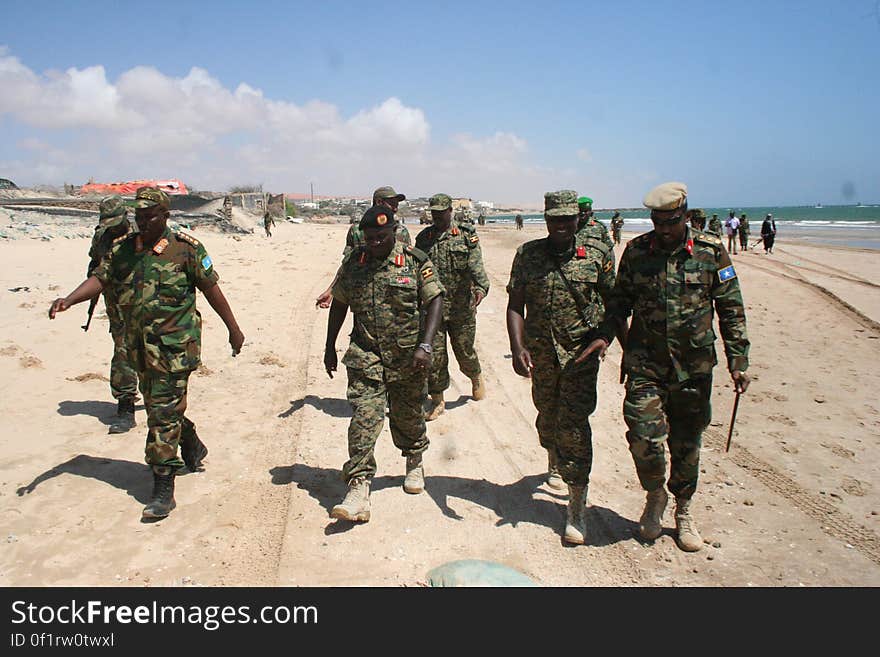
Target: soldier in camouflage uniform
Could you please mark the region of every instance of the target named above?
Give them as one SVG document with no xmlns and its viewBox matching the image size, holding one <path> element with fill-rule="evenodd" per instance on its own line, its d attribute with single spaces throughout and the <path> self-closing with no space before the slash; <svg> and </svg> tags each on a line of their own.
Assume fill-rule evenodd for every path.
<svg viewBox="0 0 880 657">
<path fill-rule="evenodd" d="M 717 214 L 713 214 L 709 222 L 709 226 L 705 232 L 713 234 L 719 237 L 721 236 L 722 228 L 721 222 Z"/>
<path fill-rule="evenodd" d="M 585 541 L 585 509 L 592 458 L 592 438 L 589 417 L 596 408 L 599 362 L 613 335 L 604 325 L 602 300 L 610 294 L 614 283 L 614 253 L 602 240 L 590 237 L 579 244 L 575 235 L 578 213 L 577 194 L 569 189 L 545 194 L 545 218 L 549 237 L 528 242 L 518 248 L 512 267 L 508 290 L 507 325 L 515 373 L 532 378 L 532 397 L 538 413 L 536 424 L 541 445 L 548 451 L 551 470 L 557 468 L 569 491 L 569 501 L 564 538 L 568 543 L 581 544 Z"/>
<path fill-rule="evenodd" d="M 422 406 L 430 364 L 431 343 L 441 318 L 443 288 L 427 255 L 394 239 L 395 222 L 393 210 L 382 206 L 373 206 L 362 217 L 360 224 L 366 238 L 366 244 L 354 250 L 344 259 L 337 276 L 329 315 L 324 362 L 329 377 L 337 368 L 336 339 L 350 307 L 355 318 L 350 345 L 343 359 L 348 375 L 347 397 L 354 409 L 348 432 L 349 459 L 342 470 L 349 489 L 343 501 L 331 510 L 331 517 L 364 523 L 370 519 L 369 485 L 376 472 L 374 446 L 382 427 L 387 403 L 392 440 L 406 458 L 405 492 L 413 494 L 421 493 L 424 487 L 422 455 L 429 445 Z"/>
<path fill-rule="evenodd" d="M 606 245 L 612 249 L 614 245 L 604 224 L 594 218 L 592 207 L 593 200 L 589 197 L 583 196 L 577 199 L 578 206 L 577 241 L 580 246 L 586 238 L 591 238 L 603 241 Z"/>
<path fill-rule="evenodd" d="M 704 231 L 706 222 L 706 215 L 703 209 L 698 208 L 688 211 L 689 217 L 688 219 L 691 226 L 694 230 Z"/>
<path fill-rule="evenodd" d="M 416 236 L 416 247 L 427 254 L 435 267 L 435 272 L 445 289 L 442 320 L 433 340 L 432 366 L 428 382 L 431 406 L 426 415 L 427 422 L 435 419 L 445 411 L 444 391 L 450 386 L 449 363 L 446 337 L 448 333 L 460 370 L 471 379 L 473 400 L 482 400 L 485 396 L 485 388 L 479 360 L 475 350 L 476 308 L 489 292 L 489 280 L 484 268 L 478 234 L 471 224 L 459 224 L 452 220 L 452 198 L 445 194 L 436 194 L 428 201 L 434 225 L 423 230 Z"/>
<path fill-rule="evenodd" d="M 199 289 L 227 326 L 234 356 L 241 349 L 244 337 L 218 284 L 218 276 L 202 244 L 187 234 L 172 231 L 166 226 L 171 203 L 166 193 L 154 187 L 141 187 L 136 192 L 136 220 L 140 232 L 119 238 L 91 276 L 67 297 L 53 302 L 49 312 L 50 317 L 111 287 L 116 291 L 124 319 L 126 344 L 138 375 L 148 417 L 148 431 L 145 451 L 146 461 L 152 468 L 154 483 L 152 498 L 143 511 L 144 520 L 166 517 L 174 507 L 174 476 L 184 464 L 192 471 L 198 470 L 208 450 L 196 435 L 195 426 L 186 416 L 188 375 L 200 364 L 201 318 L 195 303 L 195 288 Z"/>
<path fill-rule="evenodd" d="M 400 201 L 407 199 L 404 194 L 398 194 L 391 186 L 383 186 L 374 191 L 372 199 L 373 205 L 387 208 L 396 214 Z M 363 231 L 358 222 L 351 225 L 346 236 L 346 245 L 343 251 L 343 258 L 347 256 L 355 249 L 365 244 L 365 239 Z M 337 280 L 335 276 L 329 287 L 316 298 L 316 306 L 323 308 L 329 308 L 332 301 L 332 290 Z M 412 241 L 409 232 L 401 222 L 395 222 L 395 238 L 404 245 L 411 245 Z"/>
<path fill-rule="evenodd" d="M 109 433 L 113 434 L 126 432 L 135 426 L 135 404 L 138 385 L 137 374 L 130 361 L 125 342 L 125 331 L 124 320 L 118 302 L 118 292 L 111 286 L 104 289 L 103 295 L 109 323 L 109 328 L 114 344 L 114 351 L 111 363 L 110 378 L 111 393 L 117 401 L 117 413 L 109 428 Z M 132 232 L 132 227 L 122 198 L 116 194 L 102 199 L 99 206 L 100 220 L 93 237 L 89 254 L 90 260 L 87 270 L 87 278 L 92 276 L 101 261 L 109 251 L 112 243 L 116 239 Z"/>
<path fill-rule="evenodd" d="M 749 222 L 746 214 L 742 213 L 740 219 L 740 223 L 738 229 L 738 234 L 741 248 L 743 251 L 747 251 L 750 232 Z"/>
<path fill-rule="evenodd" d="M 640 533 L 645 540 L 655 540 L 662 532 L 662 518 L 668 499 L 663 483 L 676 498 L 675 520 L 678 546 L 685 551 L 698 551 L 703 544 L 690 512 L 691 500 L 697 488 L 701 435 L 711 419 L 710 400 L 713 368 L 717 362 L 713 318 L 717 311 L 731 378 L 738 393 L 746 390 L 749 345 L 743 303 L 735 270 L 719 237 L 694 230 L 685 222 L 687 189 L 683 183 L 666 183 L 647 193 L 643 204 L 650 209 L 654 230 L 630 241 L 622 256 L 607 315 L 622 323 L 632 314 L 632 321 L 624 347 L 623 367 L 627 378 L 623 413 L 628 429 L 627 438 L 641 485 L 647 492 L 646 504 L 640 520 Z M 668 443 L 671 462 L 669 480 L 665 483 L 666 461 L 664 443 Z"/>
<path fill-rule="evenodd" d="M 616 210 L 610 222 L 613 241 L 614 245 L 619 245 L 621 242 L 621 233 L 624 221 L 619 212 Z"/>
</svg>

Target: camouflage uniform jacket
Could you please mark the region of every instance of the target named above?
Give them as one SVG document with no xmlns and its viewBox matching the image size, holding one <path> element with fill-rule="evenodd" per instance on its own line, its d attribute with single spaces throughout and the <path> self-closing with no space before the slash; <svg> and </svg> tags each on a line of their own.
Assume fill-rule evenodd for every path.
<svg viewBox="0 0 880 657">
<path fill-rule="evenodd" d="M 576 246 L 586 245 L 586 238 L 591 238 L 599 240 L 605 243 L 609 248 L 613 250 L 614 244 L 605 225 L 592 217 L 585 220 L 579 218 L 576 236 Z"/>
<path fill-rule="evenodd" d="M 115 286 L 118 296 L 118 303 L 126 323 L 126 345 L 134 357 L 137 368 L 170 373 L 180 373 L 194 370 L 200 362 L 201 318 L 196 306 L 195 288 L 204 291 L 214 286 L 219 278 L 203 245 L 188 235 L 167 228 L 153 247 L 136 253 L 137 234 L 124 236 L 114 241 L 112 249 L 93 273 L 105 287 Z"/>
<path fill-rule="evenodd" d="M 334 299 L 349 306 L 354 316 L 354 326 L 349 347 L 342 361 L 345 366 L 363 371 L 365 377 L 376 380 L 395 381 L 412 375 L 412 358 L 420 338 L 422 309 L 436 296 L 444 293 L 444 289 L 428 256 L 416 248 L 396 242 L 386 259 L 373 259 L 363 247 L 356 248 L 342 262 L 332 292 Z"/>
<path fill-rule="evenodd" d="M 714 217 L 709 220 L 709 224 L 706 232 L 714 234 L 720 237 L 722 228 L 720 218 Z"/>
<path fill-rule="evenodd" d="M 346 238 L 346 245 L 343 252 L 344 257 L 349 255 L 356 248 L 365 245 L 365 238 L 364 233 L 356 222 L 349 229 Z M 402 223 L 398 222 L 395 228 L 395 236 L 397 241 L 405 245 L 412 244 L 411 238 L 407 229 Z"/>
<path fill-rule="evenodd" d="M 602 241 L 590 238 L 587 244 L 579 244 L 560 254 L 555 254 L 547 237 L 525 243 L 518 248 L 513 263 L 507 291 L 521 290 L 524 294 L 526 311 L 525 322 L 526 346 L 531 351 L 554 352 L 563 367 L 586 347 L 589 341 L 599 335 L 613 334 L 613 329 L 605 326 L 603 301 L 610 295 L 615 281 L 613 250 L 604 245 Z M 572 294 L 572 289 L 577 296 L 576 301 Z"/>
<path fill-rule="evenodd" d="M 738 281 L 730 259 L 719 238 L 687 227 L 684 242 L 668 254 L 655 245 L 654 230 L 629 241 L 621 258 L 615 287 L 607 313 L 623 321 L 632 313 L 633 317 L 625 348 L 623 368 L 627 373 L 660 381 L 684 381 L 694 376 L 710 374 L 717 360 L 714 344 L 713 317 L 717 310 L 730 371 L 747 369 L 749 347 L 743 303 Z"/>
<path fill-rule="evenodd" d="M 624 221 L 622 217 L 621 217 L 611 219 L 611 227 L 612 231 L 620 231 L 624 225 Z"/>
<path fill-rule="evenodd" d="M 750 233 L 749 221 L 748 218 L 742 217 L 740 220 L 739 232 L 740 234 L 748 236 Z"/>
<path fill-rule="evenodd" d="M 87 268 L 87 277 L 92 276 L 103 258 L 108 254 L 116 238 L 111 237 L 102 226 L 98 225 L 93 236 L 89 253 L 90 262 Z M 115 288 L 111 285 L 106 287 L 104 293 L 105 300 L 113 306 L 117 303 L 117 296 Z M 137 231 L 136 227 L 126 218 L 126 232 L 120 237 L 125 237 L 132 234 Z"/>
<path fill-rule="evenodd" d="M 416 247 L 427 254 L 434 265 L 437 274 L 446 291 L 444 297 L 444 319 L 449 319 L 450 315 L 462 312 L 475 312 L 470 307 L 472 300 L 472 287 L 480 289 L 485 297 L 488 293 L 490 285 L 483 263 L 479 238 L 474 227 L 468 224 L 459 226 L 453 221 L 447 230 L 440 232 L 433 225 L 425 229 L 416 236 Z"/>
</svg>

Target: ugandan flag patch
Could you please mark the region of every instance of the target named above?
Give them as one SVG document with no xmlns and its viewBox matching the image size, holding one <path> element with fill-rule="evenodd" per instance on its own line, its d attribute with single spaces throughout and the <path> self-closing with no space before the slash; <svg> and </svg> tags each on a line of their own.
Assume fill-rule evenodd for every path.
<svg viewBox="0 0 880 657">
<path fill-rule="evenodd" d="M 612 261 L 608 260 L 605 264 L 604 269 L 605 272 L 611 271 L 613 269 L 613 265 Z"/>
<path fill-rule="evenodd" d="M 423 280 L 426 280 L 432 277 L 434 272 L 432 268 L 430 267 L 426 267 L 428 268 L 423 269 L 421 273 Z"/>
<path fill-rule="evenodd" d="M 470 237 L 469 240 L 472 243 L 476 243 L 479 241 L 479 237 L 475 234 Z"/>
</svg>

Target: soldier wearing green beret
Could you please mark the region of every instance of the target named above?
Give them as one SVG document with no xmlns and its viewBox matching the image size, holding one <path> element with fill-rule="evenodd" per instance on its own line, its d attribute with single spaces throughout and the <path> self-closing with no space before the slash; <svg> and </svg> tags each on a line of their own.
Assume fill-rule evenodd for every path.
<svg viewBox="0 0 880 657">
<path fill-rule="evenodd" d="M 114 347 L 110 373 L 110 386 L 112 395 L 117 401 L 117 412 L 109 428 L 109 433 L 113 434 L 126 432 L 135 426 L 135 403 L 138 386 L 137 374 L 130 361 L 125 342 L 125 332 L 124 319 L 119 303 L 117 291 L 111 286 L 104 289 L 103 295 Z M 133 232 L 127 209 L 121 197 L 113 194 L 101 200 L 99 207 L 99 224 L 96 226 L 89 253 L 90 260 L 87 270 L 87 278 L 93 274 L 101 261 L 109 252 L 114 240 Z"/>
<path fill-rule="evenodd" d="M 589 197 L 584 196 L 577 198 L 578 212 L 577 235 L 578 245 L 582 244 L 586 238 L 596 239 L 602 241 L 609 247 L 613 249 L 614 244 L 611 239 L 605 225 L 601 222 L 595 219 L 592 207 L 593 200 Z"/>
<path fill-rule="evenodd" d="M 576 235 L 578 216 L 577 194 L 570 189 L 545 194 L 545 218 L 548 234 L 545 238 L 527 242 L 519 247 L 514 258 L 508 287 L 507 325 L 514 372 L 532 380 L 532 397 L 538 413 L 536 424 L 540 443 L 548 452 L 549 484 L 556 489 L 568 485 L 569 500 L 563 540 L 575 544 L 584 544 L 586 531 L 585 505 L 592 462 L 592 436 L 589 418 L 597 404 L 597 380 L 600 358 L 615 331 L 604 328 L 604 300 L 611 292 L 615 277 L 613 249 L 600 240 L 592 237 L 579 241 Z"/>
<path fill-rule="evenodd" d="M 375 443 L 382 428 L 387 403 L 392 440 L 406 458 L 405 493 L 420 494 L 424 487 L 423 453 L 428 447 L 423 404 L 434 335 L 441 319 L 443 287 L 428 256 L 418 249 L 402 244 L 394 238 L 396 223 L 390 207 L 376 205 L 367 210 L 359 223 L 367 241 L 344 258 L 332 290 L 333 300 L 330 308 L 324 356 L 325 368 L 331 379 L 338 365 L 335 343 L 350 307 L 355 318 L 350 345 L 343 359 L 348 375 L 347 397 L 354 409 L 348 432 L 349 459 L 342 469 L 348 488 L 345 499 L 331 510 L 331 518 L 365 522 L 370 519 L 370 484 L 377 470 L 374 454 Z"/>
<path fill-rule="evenodd" d="M 166 517 L 176 505 L 174 497 L 174 476 L 184 464 L 192 471 L 198 470 L 208 451 L 196 434 L 195 426 L 186 416 L 188 378 L 200 363 L 201 317 L 196 308 L 195 288 L 199 289 L 226 325 L 234 356 L 241 350 L 244 337 L 217 282 L 219 278 L 203 245 L 188 235 L 168 229 L 170 201 L 166 193 L 155 187 L 141 187 L 136 192 L 136 220 L 139 232 L 118 238 L 89 278 L 65 298 L 56 299 L 48 310 L 50 318 L 110 287 L 114 289 L 124 316 L 126 345 L 138 375 L 148 417 L 148 430 L 145 449 L 146 461 L 152 468 L 154 484 L 151 500 L 143 510 L 143 518 L 148 520 Z"/>
<path fill-rule="evenodd" d="M 432 364 L 428 384 L 431 406 L 426 415 L 427 422 L 436 419 L 445 409 L 444 391 L 450 386 L 447 332 L 461 371 L 472 380 L 472 399 L 481 401 L 485 396 L 485 386 L 478 357 L 475 350 L 476 308 L 489 292 L 489 280 L 484 268 L 479 240 L 475 227 L 471 224 L 460 224 L 452 219 L 452 198 L 445 194 L 435 194 L 429 202 L 433 225 L 421 231 L 416 238 L 416 247 L 428 255 L 444 288 L 442 321 L 434 337 Z"/>
<path fill-rule="evenodd" d="M 639 529 L 644 540 L 655 540 L 662 532 L 662 517 L 668 501 L 664 483 L 676 499 L 675 521 L 679 548 L 686 551 L 698 551 L 703 544 L 691 512 L 691 500 L 697 488 L 701 437 L 711 418 L 712 371 L 717 362 L 713 321 L 717 311 L 730 374 L 737 392 L 744 392 L 750 383 L 747 371 L 749 346 L 744 308 L 736 273 L 719 237 L 691 229 L 684 219 L 687 211 L 687 187 L 678 182 L 662 184 L 645 195 L 644 204 L 650 211 L 655 229 L 630 241 L 621 258 L 615 287 L 606 312 L 620 325 L 633 315 L 624 343 L 623 368 L 626 375 L 626 392 L 623 411 L 628 430 L 626 436 L 640 482 L 647 494 Z M 670 476 L 666 481 L 666 443 L 670 454 Z"/>
</svg>

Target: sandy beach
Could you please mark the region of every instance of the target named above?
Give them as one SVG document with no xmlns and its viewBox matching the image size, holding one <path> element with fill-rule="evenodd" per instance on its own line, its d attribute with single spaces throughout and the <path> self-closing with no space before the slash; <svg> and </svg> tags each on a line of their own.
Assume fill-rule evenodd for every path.
<svg viewBox="0 0 880 657">
<path fill-rule="evenodd" d="M 204 324 L 203 365 L 190 379 L 188 412 L 210 450 L 203 472 L 177 478 L 177 509 L 163 522 L 142 525 L 139 515 L 151 492 L 151 478 L 143 457 L 146 415 L 138 404 L 136 429 L 121 435 L 106 434 L 115 406 L 107 381 L 112 345 L 102 301 L 88 333 L 83 333 L 87 303 L 48 321 L 50 301 L 73 290 L 85 273 L 89 238 L 0 240 L 0 392 L 0 524 L 0 586 L 421 585 L 431 567 L 469 557 L 503 562 L 545 586 L 880 586 L 880 406 L 876 392 L 880 387 L 880 262 L 875 252 L 778 242 L 772 257 L 759 250 L 734 256 L 747 309 L 753 383 L 741 402 L 731 452 L 723 452 L 734 396 L 724 365 L 715 369 L 712 424 L 706 434 L 694 516 L 707 545 L 699 553 L 682 553 L 674 544 L 671 508 L 666 511 L 664 535 L 651 546 L 635 537 L 643 498 L 624 436 L 622 385 L 617 385 L 620 347 L 613 345 L 600 371 L 598 408 L 592 419 L 594 443 L 587 546 L 567 547 L 562 542 L 566 501 L 543 483 L 547 455 L 538 445 L 529 382 L 512 371 L 505 327 L 506 284 L 515 247 L 546 233 L 542 226 L 490 225 L 479 229 L 492 289 L 479 309 L 477 343 L 489 394 L 482 402 L 471 401 L 469 381 L 453 366 L 446 413 L 427 426 L 431 445 L 425 456 L 426 492 L 415 497 L 402 492 L 404 460 L 392 445 L 387 424 L 378 442 L 371 522 L 356 526 L 328 519 L 329 510 L 345 493 L 339 470 L 345 460 L 348 417 L 344 372 L 330 380 L 321 363 L 328 311 L 316 309 L 313 300 L 331 279 L 340 261 L 346 226 L 279 223 L 272 238 L 197 230 L 191 233 L 205 244 L 246 338 L 242 354 L 232 359 L 222 323 L 200 296 Z M 340 355 L 347 345 L 346 329 L 337 341 Z"/>
</svg>

